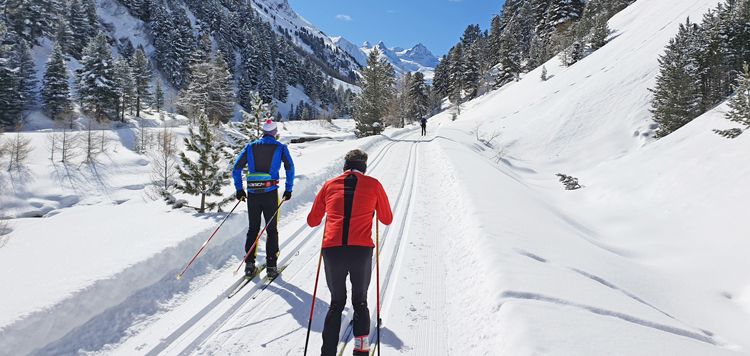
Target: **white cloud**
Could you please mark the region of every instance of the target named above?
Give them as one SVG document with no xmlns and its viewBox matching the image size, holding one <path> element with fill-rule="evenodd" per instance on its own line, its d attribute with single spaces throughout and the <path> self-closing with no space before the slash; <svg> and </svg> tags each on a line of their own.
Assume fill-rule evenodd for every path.
<svg viewBox="0 0 750 356">
<path fill-rule="evenodd" d="M 340 14 L 334 17 L 337 19 L 338 19 L 346 21 L 352 21 L 352 18 L 348 15 L 342 14 Z"/>
</svg>

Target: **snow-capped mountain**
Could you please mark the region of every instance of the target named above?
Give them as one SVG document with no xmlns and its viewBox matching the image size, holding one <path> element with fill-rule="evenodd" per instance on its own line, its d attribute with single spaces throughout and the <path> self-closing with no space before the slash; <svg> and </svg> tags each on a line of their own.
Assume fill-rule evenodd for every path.
<svg viewBox="0 0 750 356">
<path fill-rule="evenodd" d="M 430 83 L 434 75 L 434 69 L 439 62 L 439 58 L 431 53 L 425 46 L 420 43 L 409 49 L 404 49 L 400 47 L 388 47 L 381 41 L 374 46 L 366 41 L 360 48 L 356 48 L 347 41 L 345 45 L 340 47 L 358 60 L 361 65 L 366 66 L 366 59 L 374 48 L 377 48 L 380 53 L 380 58 L 384 58 L 389 61 L 399 75 L 402 71 L 415 72 L 422 72 Z"/>
</svg>

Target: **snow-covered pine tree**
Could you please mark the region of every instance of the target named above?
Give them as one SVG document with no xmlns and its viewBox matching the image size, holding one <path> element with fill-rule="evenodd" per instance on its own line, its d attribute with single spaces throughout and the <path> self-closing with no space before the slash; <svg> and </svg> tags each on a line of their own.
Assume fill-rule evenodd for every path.
<svg viewBox="0 0 750 356">
<path fill-rule="evenodd" d="M 57 119 L 60 115 L 70 109 L 71 100 L 70 95 L 69 77 L 65 61 L 64 52 L 58 41 L 53 47 L 53 51 L 46 64 L 46 71 L 43 78 L 41 93 L 45 109 L 53 120 Z"/>
<path fill-rule="evenodd" d="M 88 35 L 91 31 L 90 25 L 87 20 L 86 14 L 81 0 L 71 0 L 67 19 L 72 36 L 71 43 L 68 54 L 79 60 L 81 59 L 83 51 L 89 42 L 90 37 Z"/>
<path fill-rule="evenodd" d="M 266 70 L 263 74 L 261 78 L 260 82 L 258 86 L 258 91 L 261 98 L 265 103 L 269 103 L 272 101 L 274 92 L 274 82 L 271 76 L 270 71 Z"/>
<path fill-rule="evenodd" d="M 743 64 L 744 72 L 737 77 L 737 84 L 732 86 L 736 94 L 728 99 L 728 105 L 731 109 L 725 114 L 725 118 L 731 121 L 736 122 L 744 126 L 744 129 L 738 129 L 738 128 L 720 131 L 718 130 L 713 131 L 728 138 L 735 138 L 745 130 L 750 127 L 750 70 L 747 63 Z"/>
<path fill-rule="evenodd" d="M 107 118 L 116 117 L 116 113 L 119 99 L 117 86 L 114 56 L 107 42 L 106 37 L 101 31 L 89 44 L 84 51 L 81 61 L 82 68 L 77 71 L 77 91 L 85 109 L 93 112 L 99 122 Z"/>
<path fill-rule="evenodd" d="M 115 64 L 115 78 L 119 105 L 118 109 L 120 120 L 124 122 L 124 116 L 127 107 L 130 107 L 131 114 L 132 116 L 132 103 L 135 95 L 134 80 L 131 68 L 127 59 L 126 59 L 121 54 Z"/>
<path fill-rule="evenodd" d="M 470 100 L 474 98 L 478 95 L 478 89 L 480 77 L 480 66 L 481 68 L 479 47 L 474 45 L 477 42 L 473 42 L 466 48 L 468 49 L 465 54 L 464 67 L 464 71 L 462 75 L 462 86 L 466 92 L 466 97 Z"/>
<path fill-rule="evenodd" d="M 54 32 L 55 19 L 62 10 L 62 5 L 56 0 L 6 0 L 3 7 L 4 17 L 6 22 L 12 30 L 26 41 L 33 44 L 39 44 L 37 38 L 41 36 L 52 36 Z"/>
<path fill-rule="evenodd" d="M 451 103 L 456 109 L 458 115 L 460 115 L 460 103 L 463 98 L 463 79 L 464 69 L 462 44 L 460 42 L 450 50 L 448 55 L 451 66 L 449 69 L 449 77 L 448 96 Z"/>
<path fill-rule="evenodd" d="M 274 84 L 275 88 L 274 93 L 275 98 L 284 103 L 286 103 L 288 99 L 289 93 L 287 86 L 288 80 L 287 76 L 286 71 L 283 66 L 278 66 L 274 74 Z"/>
<path fill-rule="evenodd" d="M 564 31 L 573 22 L 580 18 L 584 8 L 584 4 L 583 0 L 550 0 L 550 4 L 547 13 L 547 17 L 545 21 L 545 24 L 550 31 L 555 29 Z"/>
<path fill-rule="evenodd" d="M 249 113 L 243 110 L 239 111 L 243 115 L 243 120 L 232 124 L 233 130 L 226 132 L 230 139 L 229 146 L 233 152 L 226 158 L 231 159 L 238 157 L 243 149 L 251 142 L 255 141 L 261 137 L 261 123 L 268 119 L 273 119 L 267 104 L 263 103 L 258 94 L 254 92 L 251 95 L 251 105 Z"/>
<path fill-rule="evenodd" d="M 82 3 L 83 10 L 85 14 L 88 25 L 88 31 L 87 35 L 89 38 L 93 38 L 98 35 L 99 31 L 99 16 L 97 12 L 97 0 L 83 0 Z"/>
<path fill-rule="evenodd" d="M 165 102 L 165 94 L 163 88 L 163 84 L 161 79 L 157 78 L 155 81 L 155 85 L 153 103 L 157 111 L 161 111 L 164 106 Z"/>
<path fill-rule="evenodd" d="M 700 108 L 701 96 L 699 85 L 699 66 L 696 62 L 695 56 L 691 53 L 695 48 L 698 26 L 688 20 L 685 25 L 681 23 L 677 36 L 670 40 L 664 54 L 659 59 L 660 72 L 656 78 L 656 85 L 654 89 L 650 89 L 654 94 L 651 111 L 654 116 L 654 120 L 659 126 L 654 137 L 661 138 L 683 126 L 701 114 Z"/>
<path fill-rule="evenodd" d="M 61 47 L 63 52 L 62 53 L 66 56 L 72 53 L 72 49 L 74 44 L 74 35 L 72 32 L 68 23 L 64 17 L 61 17 L 57 22 L 57 30 L 55 34 L 55 43 Z"/>
<path fill-rule="evenodd" d="M 34 61 L 26 41 L 13 33 L 8 31 L 3 37 L 5 43 L 11 43 L 10 45 L 4 44 L 0 46 L 0 81 L 0 126 L 13 127 L 22 122 L 27 109 L 36 102 L 35 86 L 37 81 L 34 66 Z"/>
<path fill-rule="evenodd" d="M 447 55 L 443 55 L 440 61 L 435 69 L 433 80 L 433 91 L 438 95 L 442 97 L 447 96 L 449 92 L 450 74 L 450 64 L 449 59 Z"/>
<path fill-rule="evenodd" d="M 130 66 L 133 74 L 134 84 L 134 103 L 136 110 L 136 116 L 140 118 L 140 113 L 141 109 L 145 109 L 147 103 L 151 100 L 152 96 L 150 89 L 151 73 L 149 67 L 149 63 L 142 48 L 138 48 L 130 61 Z"/>
<path fill-rule="evenodd" d="M 424 74 L 421 72 L 416 72 L 413 77 L 409 91 L 410 98 L 413 103 L 414 112 L 412 116 L 411 116 L 413 120 L 418 120 L 427 115 L 429 106 L 428 87 L 425 81 Z"/>
<path fill-rule="evenodd" d="M 193 126 L 189 127 L 189 136 L 184 138 L 185 149 L 190 152 L 190 156 L 184 151 L 179 153 L 182 164 L 178 168 L 180 182 L 175 183 L 175 188 L 183 193 L 200 197 L 200 205 L 194 208 L 199 214 L 217 208 L 220 212 L 222 206 L 234 198 L 234 195 L 220 201 L 208 202 L 205 199 L 214 196 L 221 196 L 221 188 L 229 183 L 230 170 L 222 168 L 222 165 L 226 166 L 226 162 L 221 158 L 221 143 L 217 142 L 207 116 L 202 110 L 196 119 L 198 127 L 197 133 Z"/>
<path fill-rule="evenodd" d="M 371 51 L 367 60 L 368 66 L 362 69 L 362 92 L 355 100 L 355 105 L 354 118 L 356 122 L 356 129 L 355 133 L 357 137 L 365 137 L 379 134 L 385 129 L 383 120 L 387 113 L 387 109 L 388 103 L 393 99 L 393 87 L 395 84 L 395 74 L 391 65 L 384 59 L 378 58 L 379 52 L 376 48 Z"/>
<path fill-rule="evenodd" d="M 294 104 L 291 104 L 289 113 L 287 115 L 287 119 L 288 121 L 292 121 L 296 120 Z"/>
</svg>

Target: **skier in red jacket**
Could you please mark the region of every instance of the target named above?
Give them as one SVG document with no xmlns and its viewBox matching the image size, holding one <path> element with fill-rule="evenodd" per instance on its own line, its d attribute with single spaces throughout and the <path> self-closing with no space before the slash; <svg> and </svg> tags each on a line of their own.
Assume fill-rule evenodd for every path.
<svg viewBox="0 0 750 356">
<path fill-rule="evenodd" d="M 391 224 L 393 217 L 387 196 L 381 184 L 377 179 L 364 175 L 367 167 L 367 154 L 356 148 L 345 155 L 344 174 L 326 182 L 316 197 L 312 209 L 307 218 L 308 224 L 312 227 L 319 225 L 323 217 L 327 214 L 322 250 L 325 267 L 326 280 L 331 294 L 331 303 L 324 323 L 323 344 L 321 351 L 322 356 L 335 355 L 340 331 L 341 315 L 346 303 L 346 277 L 349 273 L 352 286 L 352 303 L 354 311 L 353 323 L 353 333 L 355 337 L 354 356 L 366 356 L 369 352 L 369 339 L 370 319 L 367 304 L 367 292 L 371 279 L 373 250 L 375 245 L 372 239 L 372 228 L 373 216 L 376 212 L 378 220 L 386 225 Z"/>
</svg>

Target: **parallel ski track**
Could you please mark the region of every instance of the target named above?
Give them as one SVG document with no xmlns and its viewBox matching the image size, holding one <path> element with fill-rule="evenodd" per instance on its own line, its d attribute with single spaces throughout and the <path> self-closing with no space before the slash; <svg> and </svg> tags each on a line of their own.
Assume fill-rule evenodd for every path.
<svg viewBox="0 0 750 356">
<path fill-rule="evenodd" d="M 161 339 L 160 343 L 144 355 L 155 356 L 166 350 L 179 339 L 200 323 L 208 315 L 222 303 L 232 303 L 231 307 L 218 317 L 214 318 L 201 334 L 179 353 L 179 355 L 188 355 L 192 353 L 209 337 L 235 315 L 237 311 L 245 305 L 248 301 L 256 299 L 260 293 L 264 290 L 261 276 L 258 276 L 258 280 L 254 281 L 254 285 L 248 290 L 241 293 L 230 299 L 226 298 L 227 294 L 235 287 L 236 283 L 232 284 L 228 289 L 216 297 L 213 301 L 198 312 L 169 335 Z M 280 261 L 281 265 L 292 263 L 294 258 L 320 231 L 323 223 L 308 233 L 302 240 L 295 244 L 292 254 L 287 254 L 286 258 Z M 368 171 L 373 171 L 382 162 L 387 153 L 394 145 L 403 141 L 391 140 L 380 149 L 375 157 L 371 159 Z M 304 224 L 280 245 L 280 250 L 286 250 L 287 245 L 295 241 L 297 237 L 310 227 Z M 397 206 L 403 193 L 403 185 L 401 190 L 394 206 Z M 264 303 L 260 303 L 252 309 L 260 308 Z M 409 170 L 407 168 L 404 179 L 405 181 Z M 386 235 L 388 228 L 382 234 Z M 410 155 L 414 154 L 410 150 Z"/>
<path fill-rule="evenodd" d="M 411 178 L 408 191 L 406 184 L 402 184 L 396 201 L 394 204 L 394 211 L 401 207 L 400 201 L 405 196 L 404 191 L 408 192 L 401 217 L 401 222 L 398 227 L 394 250 L 389 259 L 389 263 L 380 289 L 380 309 L 383 310 L 386 302 L 385 297 L 388 290 L 403 241 L 405 227 L 410 216 L 411 202 L 415 193 L 418 144 L 423 141 L 421 140 L 411 141 L 410 154 L 408 168 L 405 172 L 402 182 L 406 183 L 411 173 Z M 348 345 L 353 337 L 353 326 L 350 321 L 353 317 L 353 310 L 342 320 L 341 329 L 345 331 L 340 339 L 340 349 L 339 356 L 346 353 Z M 371 327 L 368 340 L 372 340 L 371 346 L 374 346 L 377 342 L 377 325 L 378 320 L 377 309 L 377 305 L 370 307 L 371 311 Z M 391 229 L 394 225 L 386 226 L 380 239 L 380 254 L 386 248 Z M 373 259 L 372 271 L 375 272 L 377 265 L 377 261 Z M 381 261 L 387 260 L 381 255 Z M 404 140 L 400 142 L 408 142 L 410 141 Z M 375 348 L 371 347 L 373 353 Z M 378 275 L 373 272 L 373 276 Z"/>
</svg>

